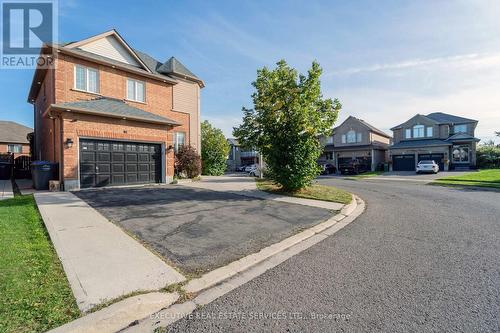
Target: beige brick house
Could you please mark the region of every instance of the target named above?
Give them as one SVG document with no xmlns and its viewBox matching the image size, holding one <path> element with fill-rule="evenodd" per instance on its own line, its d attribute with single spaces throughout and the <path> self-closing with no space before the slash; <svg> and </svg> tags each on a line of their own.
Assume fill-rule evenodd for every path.
<svg viewBox="0 0 500 333">
<path fill-rule="evenodd" d="M 130 47 L 117 31 L 112 30 L 84 40 L 62 45 L 47 45 L 41 52 L 51 53 L 54 58 L 54 69 L 36 68 L 28 100 L 34 107 L 35 141 L 34 159 L 59 162 L 60 179 L 66 191 L 86 187 L 132 184 L 170 182 L 174 173 L 174 152 L 179 145 L 188 144 L 200 150 L 200 90 L 205 84 L 174 57 L 162 62 Z"/>
<path fill-rule="evenodd" d="M 325 162 L 330 163 L 336 166 L 337 170 L 341 169 L 342 165 L 347 164 L 352 160 L 356 160 L 360 163 L 363 170 L 366 171 L 375 170 L 380 163 L 386 162 L 388 148 L 392 138 L 384 132 L 369 124 L 363 120 L 350 115 L 342 124 L 332 130 L 334 135 L 324 138 L 324 152 L 319 162 Z"/>
</svg>

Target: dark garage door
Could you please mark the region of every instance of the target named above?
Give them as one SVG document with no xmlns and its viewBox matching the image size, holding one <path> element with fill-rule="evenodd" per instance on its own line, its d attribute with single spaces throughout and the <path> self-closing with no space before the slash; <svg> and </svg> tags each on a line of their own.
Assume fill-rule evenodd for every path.
<svg viewBox="0 0 500 333">
<path fill-rule="evenodd" d="M 99 186 L 118 185 L 150 183 L 157 183 L 161 181 L 161 145 L 157 144 L 100 140 L 80 139 L 80 185 L 82 188 Z"/>
<path fill-rule="evenodd" d="M 404 155 L 393 155 L 393 171 L 415 171 L 415 156 L 412 154 L 408 154 Z"/>
<path fill-rule="evenodd" d="M 434 160 L 439 166 L 439 170 L 442 171 L 444 170 L 444 154 L 440 153 L 442 154 L 419 154 L 418 156 L 418 160 L 419 162 L 423 160 Z"/>
</svg>

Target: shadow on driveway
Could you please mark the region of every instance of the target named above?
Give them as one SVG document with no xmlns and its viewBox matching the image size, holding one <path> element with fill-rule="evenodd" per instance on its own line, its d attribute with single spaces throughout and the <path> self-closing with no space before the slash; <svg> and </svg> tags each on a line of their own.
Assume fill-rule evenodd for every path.
<svg viewBox="0 0 500 333">
<path fill-rule="evenodd" d="M 296 233 L 326 220 L 332 216 L 332 212 L 324 209 L 247 197 L 229 193 L 171 185 L 150 187 L 88 190 L 74 193 L 109 219 L 137 237 L 184 272 L 199 274 L 227 264 L 242 257 L 260 250 Z"/>
</svg>

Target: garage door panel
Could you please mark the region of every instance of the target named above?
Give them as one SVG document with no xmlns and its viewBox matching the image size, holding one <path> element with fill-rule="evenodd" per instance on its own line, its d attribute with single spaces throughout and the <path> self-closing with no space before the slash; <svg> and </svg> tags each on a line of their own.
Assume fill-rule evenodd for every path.
<svg viewBox="0 0 500 333">
<path fill-rule="evenodd" d="M 92 152 L 85 151 L 81 153 L 81 158 L 80 156 L 81 162 L 95 162 L 96 159 L 95 154 L 96 153 Z"/>
<path fill-rule="evenodd" d="M 444 153 L 436 153 L 434 154 L 419 154 L 418 156 L 418 160 L 419 162 L 423 160 L 434 160 L 439 166 L 440 170 L 444 170 Z"/>
<path fill-rule="evenodd" d="M 81 187 L 86 187 L 116 185 L 159 182 L 161 178 L 162 165 L 160 152 L 162 147 L 158 144 L 123 142 L 106 140 L 80 139 L 80 181 Z"/>
<path fill-rule="evenodd" d="M 112 161 L 115 162 L 124 162 L 125 160 L 125 153 L 121 153 L 113 152 L 112 155 Z"/>
</svg>

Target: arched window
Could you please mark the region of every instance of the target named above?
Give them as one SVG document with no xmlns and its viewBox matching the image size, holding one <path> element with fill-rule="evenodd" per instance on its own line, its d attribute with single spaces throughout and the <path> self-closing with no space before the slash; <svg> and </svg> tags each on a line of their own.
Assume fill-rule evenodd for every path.
<svg viewBox="0 0 500 333">
<path fill-rule="evenodd" d="M 413 128 L 413 137 L 416 138 L 420 138 L 424 137 L 424 128 L 426 128 L 422 125 L 415 125 Z"/>
<path fill-rule="evenodd" d="M 347 132 L 347 143 L 355 143 L 356 141 L 356 132 L 353 130 L 351 130 Z"/>
</svg>

